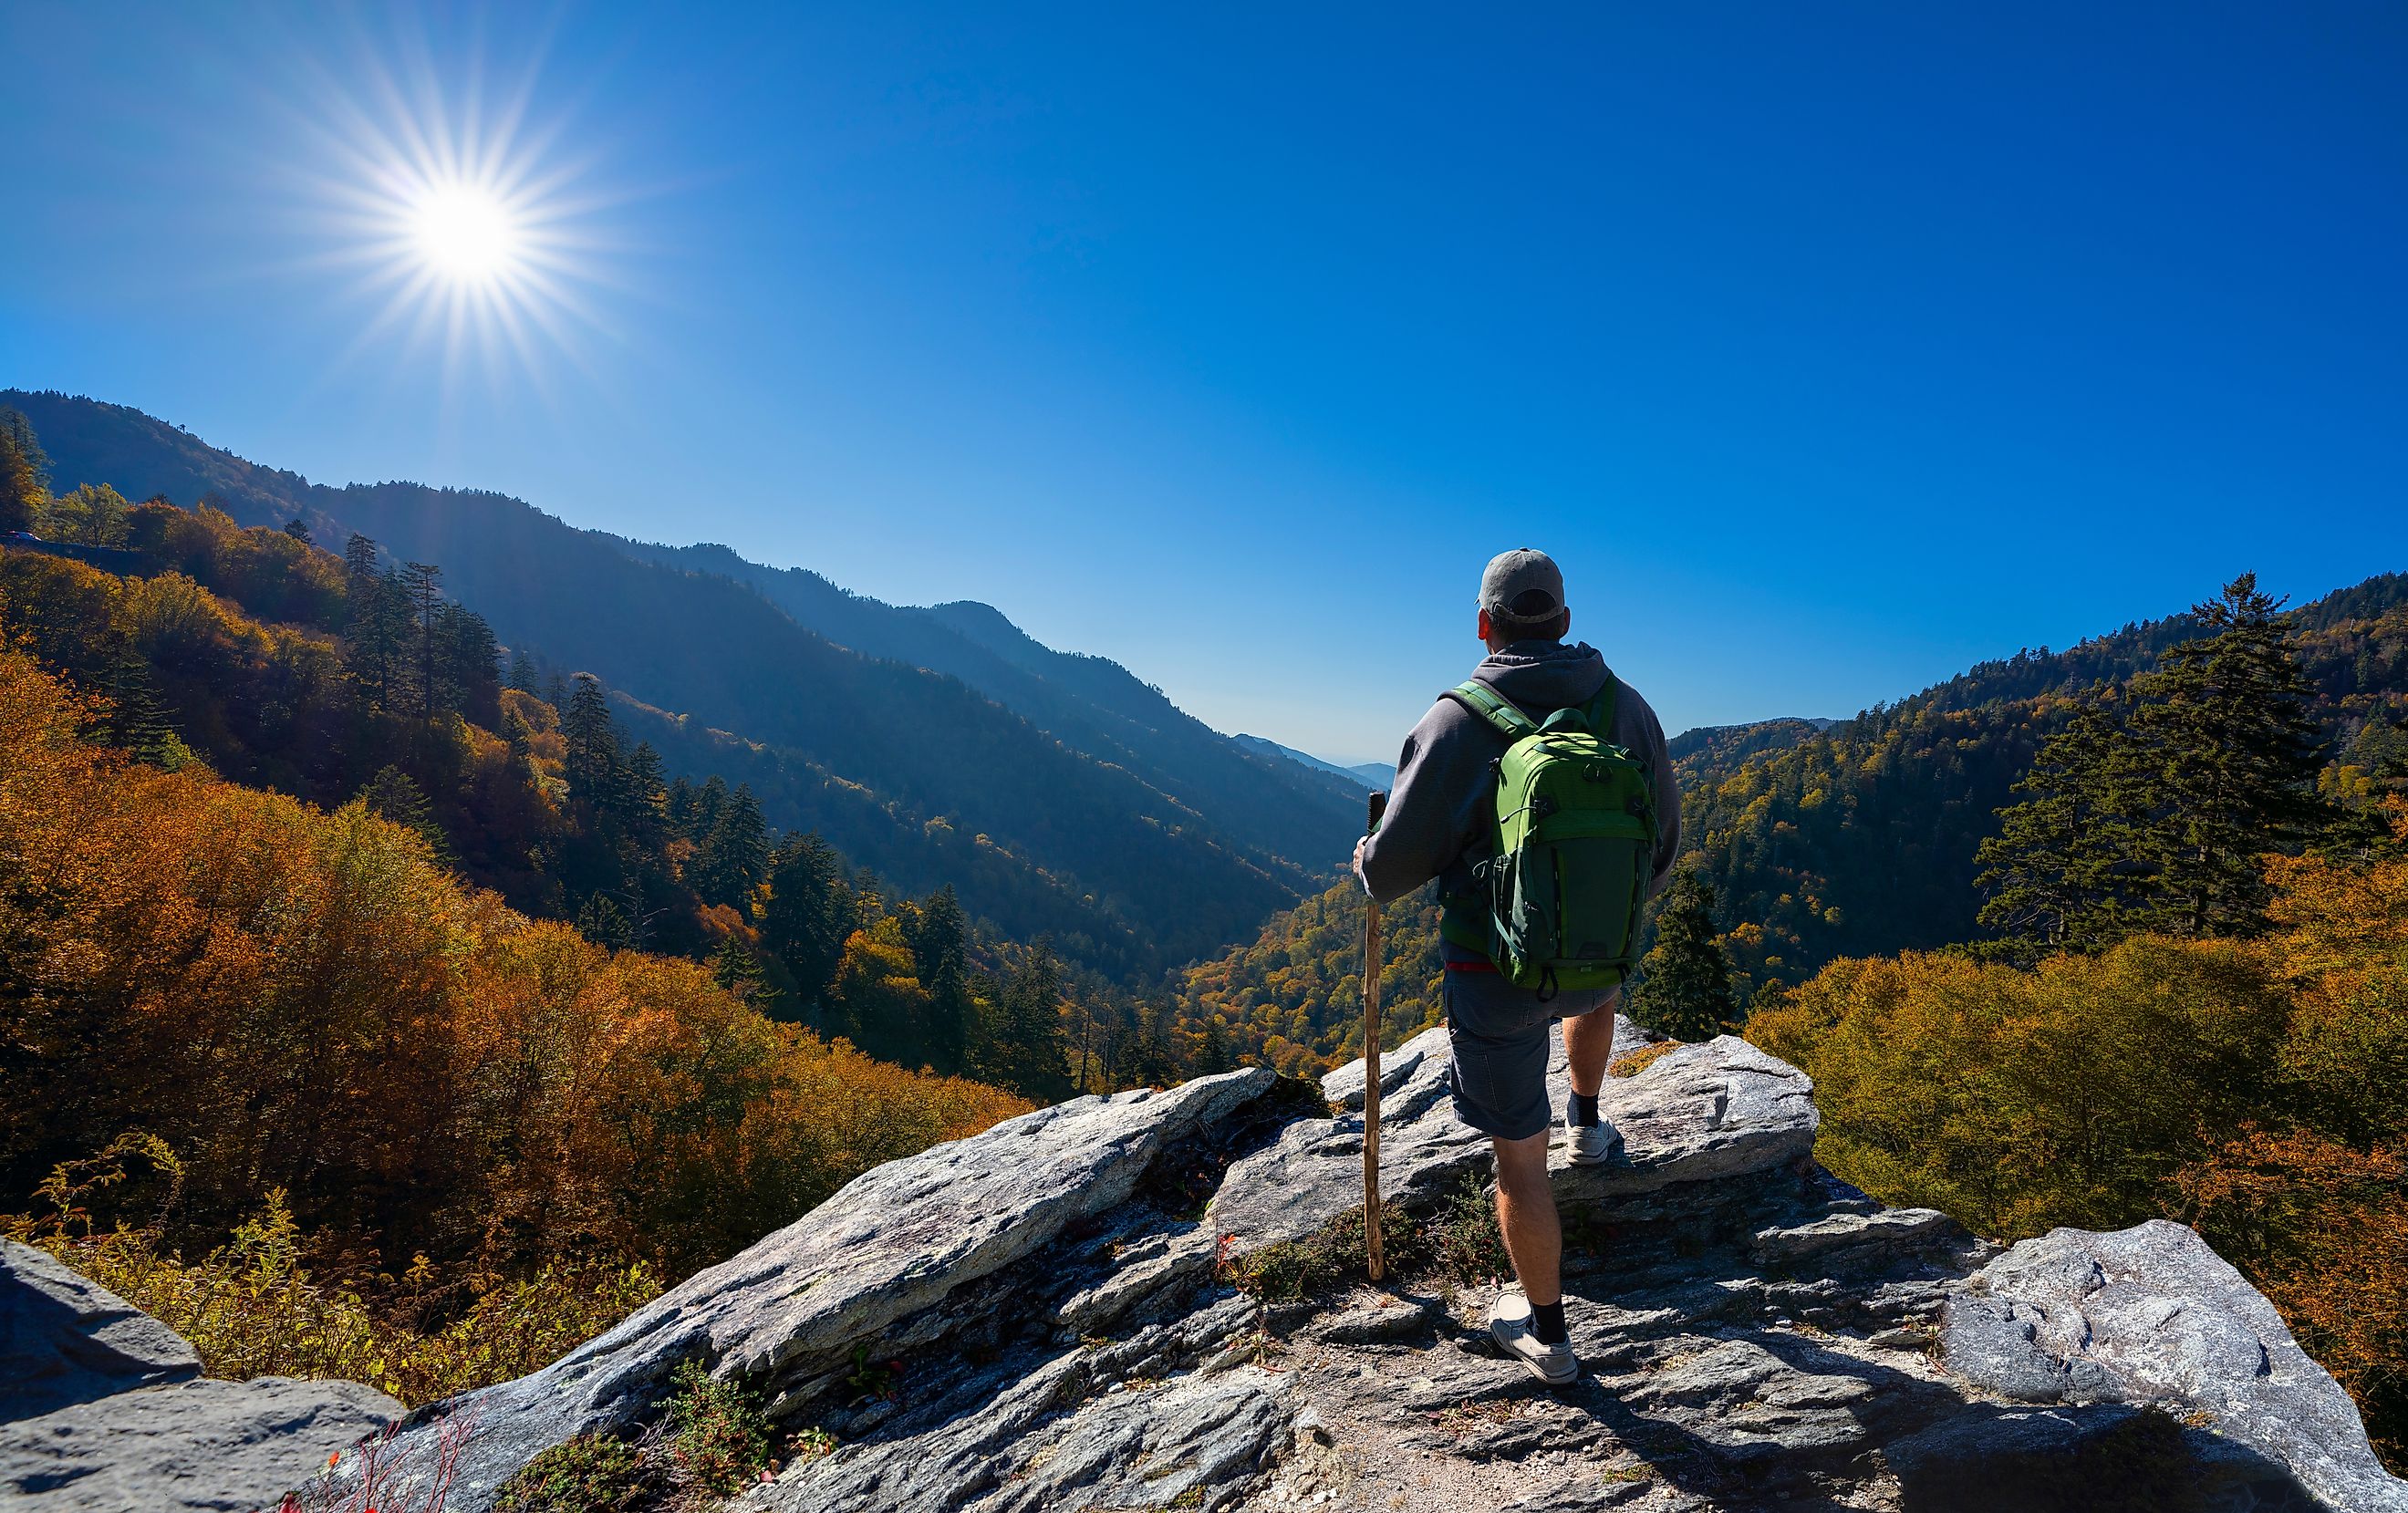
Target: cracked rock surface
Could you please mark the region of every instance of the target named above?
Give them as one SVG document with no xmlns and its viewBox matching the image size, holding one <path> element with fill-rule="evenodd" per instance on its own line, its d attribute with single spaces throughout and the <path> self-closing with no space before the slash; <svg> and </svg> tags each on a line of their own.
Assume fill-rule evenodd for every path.
<svg viewBox="0 0 2408 1513">
<path fill-rule="evenodd" d="M 2157 1223 L 2111 1235 L 2064 1230 L 2001 1254 L 1933 1210 L 1886 1208 L 1814 1166 L 1813 1086 L 1799 1070 L 1730 1037 L 1672 1049 L 1604 1091 L 1627 1159 L 1600 1168 L 1550 1163 L 1567 1223 L 1566 1297 L 1583 1377 L 1548 1390 L 1490 1347 L 1484 1324 L 1502 1277 L 1392 1278 L 1268 1306 L 1229 1287 L 1225 1262 L 1313 1235 L 1360 1203 L 1362 1064 L 1336 1069 L 1312 1092 L 1249 1070 L 1154 1092 L 1075 1100 L 867 1174 L 798 1222 L 688 1282 L 546 1370 L 421 1414 L 422 1439 L 453 1413 L 476 1413 L 453 1510 L 482 1513 L 497 1482 L 544 1446 L 588 1428 L 627 1430 L 655 1413 L 672 1365 L 690 1355 L 762 1385 L 782 1424 L 828 1430 L 837 1448 L 747 1492 L 738 1506 L 766 1513 L 1328 1508 L 1337 1510 L 1882 1509 L 2015 1513 L 2037 1506 L 2403 1510 L 2402 1485 L 2381 1471 L 2348 1400 L 2294 1345 L 2269 1304 L 2185 1229 Z M 1383 1058 L 1383 1192 L 1422 1222 L 1441 1197 L 1489 1175 L 1487 1142 L 1452 1116 L 1444 1033 L 1432 1031 Z M 1619 1051 L 1647 1043 L 1624 1023 Z"/>
</svg>

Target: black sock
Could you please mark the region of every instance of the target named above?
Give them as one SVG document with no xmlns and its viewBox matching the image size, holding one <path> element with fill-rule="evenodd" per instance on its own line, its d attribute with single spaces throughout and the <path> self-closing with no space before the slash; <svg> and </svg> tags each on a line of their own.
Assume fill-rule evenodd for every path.
<svg viewBox="0 0 2408 1513">
<path fill-rule="evenodd" d="M 1542 1344 L 1556 1345 L 1568 1343 L 1568 1333 L 1562 1301 L 1545 1305 L 1533 1304 L 1532 1333 Z"/>
<path fill-rule="evenodd" d="M 1569 1096 L 1570 1123 L 1577 1127 L 1592 1127 L 1600 1123 L 1598 1095 L 1584 1095 L 1572 1091 Z"/>
</svg>

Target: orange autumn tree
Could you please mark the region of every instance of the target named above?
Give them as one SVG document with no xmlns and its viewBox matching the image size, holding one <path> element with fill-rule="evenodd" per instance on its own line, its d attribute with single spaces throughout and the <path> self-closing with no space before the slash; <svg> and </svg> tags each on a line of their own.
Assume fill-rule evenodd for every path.
<svg viewBox="0 0 2408 1513">
<path fill-rule="evenodd" d="M 280 1188 L 301 1224 L 357 1269 L 397 1272 L 422 1252 L 440 1264 L 524 1274 L 552 1256 L 587 1251 L 643 1258 L 676 1272 L 716 1259 L 796 1216 L 867 1165 L 982 1128 L 1026 1105 L 974 1082 L 906 1074 L 767 1019 L 712 984 L 704 966 L 594 947 L 563 925 L 528 921 L 434 865 L 423 836 L 353 805 L 333 812 L 222 782 L 195 764 L 171 773 L 86 741 L 104 709 L 71 693 L 16 649 L 0 649 L 0 1178 L 25 1195 L 50 1168 L 138 1127 L 165 1140 L 185 1165 L 179 1225 L 196 1243 L 223 1234 Z"/>
</svg>

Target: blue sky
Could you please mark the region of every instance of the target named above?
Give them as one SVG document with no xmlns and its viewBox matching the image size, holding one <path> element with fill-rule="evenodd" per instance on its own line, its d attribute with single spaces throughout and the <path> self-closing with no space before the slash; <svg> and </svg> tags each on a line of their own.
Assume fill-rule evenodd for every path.
<svg viewBox="0 0 2408 1513">
<path fill-rule="evenodd" d="M 573 521 L 660 540 L 713 539 L 898 603 L 983 598 L 1052 644 L 1115 656 L 1205 719 L 1350 760 L 1386 756 L 1430 696 L 1466 670 L 1477 566 L 1495 550 L 1538 544 L 1563 559 L 1579 625 L 1677 728 L 1790 713 L 1844 714 L 1990 657 L 2178 608 L 2244 567 L 2300 598 L 2408 562 L 2408 11 L 2392 4 L 1942 7 L 830 7 L 341 9 L 29 2 L 0 9 L 12 236 L 0 240 L 0 380 L 132 403 L 243 454 L 333 482 L 401 477 L 512 492 Z M 515 150 L 545 191 L 575 309 L 524 355 L 386 307 L 337 209 L 373 176 L 337 142 L 414 118 L 440 136 L 523 97 Z"/>
</svg>

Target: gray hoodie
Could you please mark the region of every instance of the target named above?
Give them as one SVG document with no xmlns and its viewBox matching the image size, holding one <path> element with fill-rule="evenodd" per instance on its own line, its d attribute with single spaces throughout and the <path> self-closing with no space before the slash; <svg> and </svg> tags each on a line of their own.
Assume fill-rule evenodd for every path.
<svg viewBox="0 0 2408 1513">
<path fill-rule="evenodd" d="M 1383 902 L 1402 896 L 1436 877 L 1446 893 L 1466 891 L 1472 884 L 1467 858 L 1490 825 L 1494 762 L 1509 745 L 1503 735 L 1452 697 L 1441 697 L 1408 735 L 1399 757 L 1398 777 L 1384 817 L 1362 855 L 1362 876 L 1372 895 Z M 1558 709 L 1589 702 L 1611 675 L 1599 652 L 1584 643 L 1568 647 L 1556 642 L 1523 641 L 1487 656 L 1470 675 L 1508 697 L 1537 721 Z M 1649 705 L 1626 682 L 1618 682 L 1611 739 L 1649 765 L 1655 785 L 1657 831 L 1651 894 L 1666 883 L 1679 851 L 1681 817 L 1676 778 L 1660 723 Z M 1575 1004 L 1569 993 L 1558 1013 L 1580 1013 L 1595 1003 Z M 1449 943 L 1444 949 L 1448 961 L 1476 959 Z"/>
</svg>

